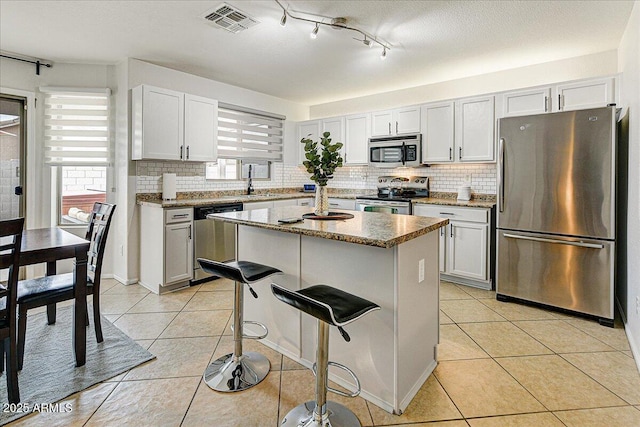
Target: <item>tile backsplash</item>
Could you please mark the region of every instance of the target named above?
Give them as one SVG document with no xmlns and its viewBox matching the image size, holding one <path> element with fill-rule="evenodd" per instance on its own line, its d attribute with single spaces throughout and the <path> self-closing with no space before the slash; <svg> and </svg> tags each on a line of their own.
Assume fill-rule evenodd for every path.
<svg viewBox="0 0 640 427">
<path fill-rule="evenodd" d="M 433 165 L 429 167 L 411 168 L 381 169 L 364 166 L 350 166 L 339 168 L 329 183 L 329 188 L 375 189 L 378 175 L 425 176 L 430 177 L 430 190 L 441 192 L 456 192 L 458 186 L 464 184 L 466 176 L 471 176 L 472 193 L 487 194 L 496 194 L 496 164 L 452 164 L 450 165 Z M 246 181 L 205 180 L 205 163 L 137 161 L 137 193 L 158 193 L 162 191 L 162 173 L 177 173 L 177 192 L 196 191 L 237 190 L 245 188 Z M 271 180 L 254 180 L 253 185 L 256 189 L 291 187 L 301 187 L 306 183 L 312 183 L 304 167 L 272 163 Z"/>
</svg>

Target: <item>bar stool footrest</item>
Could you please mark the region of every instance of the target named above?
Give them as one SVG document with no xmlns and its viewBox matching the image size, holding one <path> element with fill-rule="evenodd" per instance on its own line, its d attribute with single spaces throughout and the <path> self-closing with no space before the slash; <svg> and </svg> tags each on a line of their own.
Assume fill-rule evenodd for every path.
<svg viewBox="0 0 640 427">
<path fill-rule="evenodd" d="M 346 397 L 352 397 L 350 398 L 356 397 L 360 394 L 361 390 L 361 386 L 359 380 L 353 371 L 344 365 L 340 364 L 340 363 L 328 361 L 328 365 L 341 369 L 345 371 L 352 377 L 355 382 L 356 386 L 356 391 L 351 393 L 347 393 L 337 389 L 332 388 L 327 386 L 327 390 L 339 395 Z M 315 362 L 312 367 L 312 371 L 315 377 L 317 374 L 317 367 Z"/>
<path fill-rule="evenodd" d="M 331 401 L 326 402 L 327 411 L 322 422 L 318 422 L 313 419 L 313 413 L 316 406 L 315 401 L 309 401 L 292 409 L 283 419 L 280 425 L 282 427 L 324 427 L 328 426 L 335 427 L 361 427 L 362 425 L 354 413 L 346 407 L 338 403 Z"/>
<path fill-rule="evenodd" d="M 258 335 L 247 335 L 243 333 L 242 338 L 245 339 L 250 339 L 257 340 L 265 338 L 268 334 L 268 328 L 262 323 L 254 321 L 243 321 L 243 325 L 248 324 L 255 325 L 260 327 L 265 331 L 264 334 Z M 230 324 L 230 328 L 233 332 L 234 330 L 234 326 Z"/>
</svg>

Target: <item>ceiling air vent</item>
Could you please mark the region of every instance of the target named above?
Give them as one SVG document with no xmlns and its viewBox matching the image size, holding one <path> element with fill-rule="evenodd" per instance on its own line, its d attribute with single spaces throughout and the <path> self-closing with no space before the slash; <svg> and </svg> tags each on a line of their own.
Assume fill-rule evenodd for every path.
<svg viewBox="0 0 640 427">
<path fill-rule="evenodd" d="M 233 33 L 237 33 L 247 29 L 259 23 L 258 21 L 236 8 L 225 3 L 222 3 L 221 5 L 204 13 L 203 18 L 211 25 L 215 27 L 220 28 Z"/>
</svg>

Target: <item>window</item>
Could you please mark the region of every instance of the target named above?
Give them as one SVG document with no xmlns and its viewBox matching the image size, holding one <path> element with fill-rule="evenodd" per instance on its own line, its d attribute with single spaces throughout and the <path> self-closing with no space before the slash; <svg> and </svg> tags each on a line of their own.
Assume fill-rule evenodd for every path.
<svg viewBox="0 0 640 427">
<path fill-rule="evenodd" d="M 217 163 L 207 163 L 206 170 L 206 179 L 242 179 L 249 164 L 254 165 L 253 172 L 260 171 L 260 175 L 253 177 L 258 178 L 269 178 L 270 162 L 283 160 L 283 139 L 284 117 L 273 114 L 224 104 L 220 103 L 218 111 L 218 155 L 219 159 Z"/>
<path fill-rule="evenodd" d="M 44 137 L 45 141 L 45 163 L 52 167 L 52 174 L 57 190 L 58 197 L 53 201 L 59 224 L 87 224 L 94 201 L 106 202 L 107 177 L 110 159 L 109 112 L 109 89 L 100 89 L 40 88 L 45 95 Z"/>
</svg>

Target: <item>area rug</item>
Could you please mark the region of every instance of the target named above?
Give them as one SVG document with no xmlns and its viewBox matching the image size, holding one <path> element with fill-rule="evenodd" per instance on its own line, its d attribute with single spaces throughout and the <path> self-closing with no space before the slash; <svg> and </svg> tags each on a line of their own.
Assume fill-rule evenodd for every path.
<svg viewBox="0 0 640 427">
<path fill-rule="evenodd" d="M 24 364 L 23 368 L 19 373 L 19 386 L 22 405 L 15 407 L 7 406 L 8 399 L 5 372 L 0 377 L 0 426 L 26 415 L 33 410 L 42 410 L 42 405 L 52 404 L 77 392 L 118 375 L 156 357 L 143 348 L 103 317 L 102 324 L 104 342 L 96 343 L 92 314 L 89 315 L 91 324 L 87 327 L 87 346 L 86 365 L 76 369 L 72 341 L 72 306 L 58 308 L 57 321 L 55 325 L 47 325 L 46 312 L 29 316 L 28 320 Z M 87 310 L 92 313 L 90 305 Z"/>
</svg>

